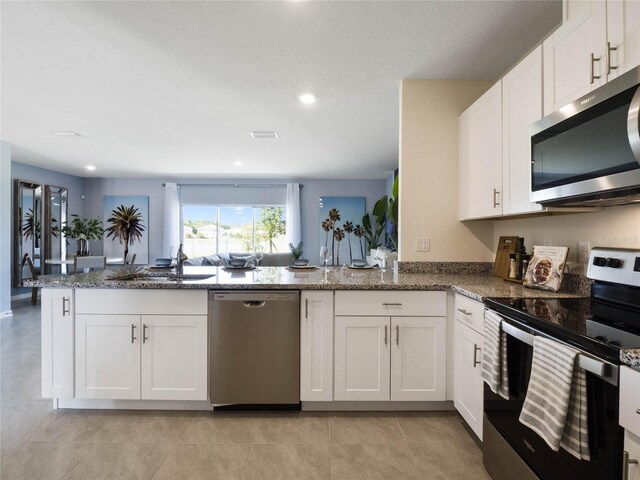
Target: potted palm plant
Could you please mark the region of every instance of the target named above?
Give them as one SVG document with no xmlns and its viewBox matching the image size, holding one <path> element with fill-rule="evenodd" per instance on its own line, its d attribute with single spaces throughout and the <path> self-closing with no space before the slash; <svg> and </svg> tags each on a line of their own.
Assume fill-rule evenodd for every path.
<svg viewBox="0 0 640 480">
<path fill-rule="evenodd" d="M 106 220 L 109 225 L 105 231 L 107 232 L 107 238 L 112 237 L 119 240 L 120 244 L 124 244 L 124 258 L 126 259 L 128 254 L 129 246 L 133 244 L 136 240 L 141 241 L 143 233 L 146 228 L 143 223 L 143 216 L 134 205 L 127 207 L 121 205 L 112 211 L 111 216 Z"/>
<path fill-rule="evenodd" d="M 98 217 L 89 219 L 73 214 L 72 217 L 74 217 L 70 225 L 66 224 L 60 229 L 64 236 L 68 238 L 77 240 L 77 256 L 83 256 L 90 255 L 89 245 L 88 241 L 94 241 L 101 240 L 105 231 L 102 227 L 102 220 Z"/>
</svg>

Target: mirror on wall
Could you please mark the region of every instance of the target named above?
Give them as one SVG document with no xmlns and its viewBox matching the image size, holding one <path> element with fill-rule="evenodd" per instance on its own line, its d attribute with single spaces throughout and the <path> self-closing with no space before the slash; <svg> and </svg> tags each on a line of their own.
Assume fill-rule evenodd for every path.
<svg viewBox="0 0 640 480">
<path fill-rule="evenodd" d="M 19 286 L 24 279 L 31 279 L 34 273 L 37 275 L 41 273 L 42 231 L 42 187 L 38 184 L 14 179 L 14 269 L 13 282 L 14 286 Z M 33 266 L 33 272 L 26 259 L 26 255 L 30 258 Z"/>
<path fill-rule="evenodd" d="M 45 251 L 44 256 L 44 273 L 66 273 L 66 265 L 64 262 L 67 256 L 67 245 L 64 237 L 61 231 L 62 226 L 66 224 L 68 211 L 68 188 L 46 185 L 44 195 L 44 231 L 43 229 Z"/>
</svg>

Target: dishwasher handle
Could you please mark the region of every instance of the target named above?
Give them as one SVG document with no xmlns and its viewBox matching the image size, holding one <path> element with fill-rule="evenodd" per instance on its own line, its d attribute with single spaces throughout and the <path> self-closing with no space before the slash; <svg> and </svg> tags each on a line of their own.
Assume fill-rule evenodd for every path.
<svg viewBox="0 0 640 480">
<path fill-rule="evenodd" d="M 243 306 L 247 308 L 260 308 L 265 306 L 266 302 L 267 301 L 261 300 L 244 300 L 246 301 L 242 301 Z"/>
</svg>

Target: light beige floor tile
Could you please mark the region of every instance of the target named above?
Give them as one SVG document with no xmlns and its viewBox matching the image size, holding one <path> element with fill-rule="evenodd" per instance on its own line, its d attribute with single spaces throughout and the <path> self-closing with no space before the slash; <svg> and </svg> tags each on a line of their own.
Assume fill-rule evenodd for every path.
<svg viewBox="0 0 640 480">
<path fill-rule="evenodd" d="M 94 451 L 77 465 L 64 479 L 69 480 L 137 480 L 152 479 L 174 446 L 170 444 L 145 445 L 141 444 L 99 444 Z"/>
<path fill-rule="evenodd" d="M 483 465 L 481 451 L 474 443 L 449 441 L 433 442 L 425 444 L 409 444 L 409 448 L 414 457 L 419 472 L 424 480 L 447 480 L 454 479 L 477 480 L 491 480 Z"/>
<path fill-rule="evenodd" d="M 262 416 L 250 414 L 226 415 L 221 416 L 210 414 L 196 416 L 178 443 L 191 444 L 200 444 L 253 443 L 254 439 L 259 428 Z"/>
<path fill-rule="evenodd" d="M 375 480 L 415 480 L 419 478 L 416 467 L 406 444 L 395 444 L 385 445 L 374 444 L 370 445 L 332 445 L 331 450 L 331 480 L 356 480 L 360 479 Z"/>
<path fill-rule="evenodd" d="M 245 472 L 245 480 L 268 480 L 272 479 L 293 480 L 306 479 L 304 480 L 330 479 L 329 462 L 329 445 L 259 445 L 255 444 L 252 448 L 248 463 Z"/>
<path fill-rule="evenodd" d="M 329 442 L 329 416 L 290 415 L 292 416 L 270 416 L 266 415 L 263 419 L 255 439 L 255 443 L 262 444 L 312 444 L 323 443 L 325 444 Z"/>
<path fill-rule="evenodd" d="M 1 475 L 2 480 L 56 480 L 61 478 L 71 470 L 95 448 L 96 444 L 76 443 L 41 442 L 24 442 L 2 458 Z"/>
<path fill-rule="evenodd" d="M 42 429 L 67 413 L 67 410 L 54 410 L 52 404 L 52 400 L 32 400 L 19 402 L 9 406 L 0 412 L 0 428 L 2 431 L 15 429 L 30 430 Z"/>
<path fill-rule="evenodd" d="M 123 421 L 128 415 L 95 415 L 68 413 L 43 429 L 34 433 L 30 440 L 39 441 L 78 442 L 100 442 L 105 440 Z"/>
<path fill-rule="evenodd" d="M 474 443 L 473 439 L 465 429 L 459 416 L 455 413 L 433 412 L 428 413 L 408 414 L 398 414 L 398 421 L 403 435 L 406 441 L 412 443 L 426 443 L 435 441 L 440 443 L 448 441 L 454 441 L 466 443 Z"/>
<path fill-rule="evenodd" d="M 244 444 L 228 444 L 224 445 L 176 445 L 152 480 L 239 480 L 243 478 L 243 473 L 252 445 Z"/>
<path fill-rule="evenodd" d="M 0 396 L 3 406 L 7 408 L 18 402 L 29 400 L 41 400 L 41 376 L 37 374 L 27 373 L 13 375 L 1 384 Z"/>
<path fill-rule="evenodd" d="M 330 432 L 332 444 L 381 444 L 398 443 L 404 441 L 396 418 L 393 416 L 374 414 L 367 415 L 352 415 L 348 416 L 338 415 L 330 419 Z"/>
<path fill-rule="evenodd" d="M 133 414 L 127 417 L 126 421 L 121 422 L 114 432 L 109 435 L 105 441 L 111 443 L 176 443 L 188 428 L 194 418 L 193 414 L 184 414 L 186 415 L 164 413 L 166 414 Z"/>
</svg>

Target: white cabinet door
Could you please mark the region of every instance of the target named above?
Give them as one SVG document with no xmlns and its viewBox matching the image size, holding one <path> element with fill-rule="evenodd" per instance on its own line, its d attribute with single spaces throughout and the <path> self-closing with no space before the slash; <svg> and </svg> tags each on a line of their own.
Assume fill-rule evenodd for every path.
<svg viewBox="0 0 640 480">
<path fill-rule="evenodd" d="M 42 289 L 41 298 L 41 340 L 42 384 L 42 396 L 48 398 L 73 398 L 74 392 L 74 291 L 70 289 Z"/>
<path fill-rule="evenodd" d="M 390 400 L 390 346 L 389 317 L 375 317 L 335 316 L 335 379 L 334 394 L 335 400 Z"/>
<path fill-rule="evenodd" d="M 302 401 L 333 401 L 333 311 L 333 291 L 303 291 L 301 295 L 300 351 L 300 364 L 301 372 L 300 385 L 301 391 L 300 396 Z"/>
<path fill-rule="evenodd" d="M 444 401 L 446 394 L 446 317 L 391 317 L 391 401 Z"/>
<path fill-rule="evenodd" d="M 544 114 L 548 115 L 606 82 L 606 4 L 604 0 L 570 0 L 565 3 L 565 21 L 543 44 L 544 68 Z"/>
<path fill-rule="evenodd" d="M 607 34 L 606 59 L 607 79 L 610 80 L 639 65 L 640 65 L 640 0 L 608 0 L 607 5 Z"/>
<path fill-rule="evenodd" d="M 140 399 L 140 317 L 136 315 L 76 315 L 76 397 L 81 398 L 126 399 Z"/>
<path fill-rule="evenodd" d="M 629 455 L 629 459 L 632 460 L 640 461 L 640 438 L 627 430 L 625 430 L 624 439 L 624 449 Z M 627 468 L 627 476 L 621 477 L 629 480 L 640 480 L 640 463 L 634 463 L 628 462 L 630 463 L 622 468 Z"/>
<path fill-rule="evenodd" d="M 542 47 L 539 46 L 504 77 L 502 81 L 503 109 L 503 201 L 503 214 L 515 214 L 541 210 L 541 205 L 529 202 L 531 170 L 531 156 L 529 126 L 542 117 Z"/>
<path fill-rule="evenodd" d="M 140 335 L 142 343 L 141 365 L 142 399 L 165 400 L 207 400 L 207 317 L 192 315 L 187 316 L 171 315 L 143 315 Z"/>
<path fill-rule="evenodd" d="M 462 219 L 470 219 L 497 216 L 502 213 L 502 100 L 501 81 L 492 87 L 461 115 L 461 142 L 460 171 L 463 176 L 462 180 L 460 201 L 465 203 L 465 207 L 461 207 Z"/>
<path fill-rule="evenodd" d="M 480 362 L 483 337 L 478 333 L 459 321 L 455 321 L 454 328 L 454 406 L 479 438 L 482 441 L 483 390 L 483 382 L 480 376 Z"/>
</svg>

